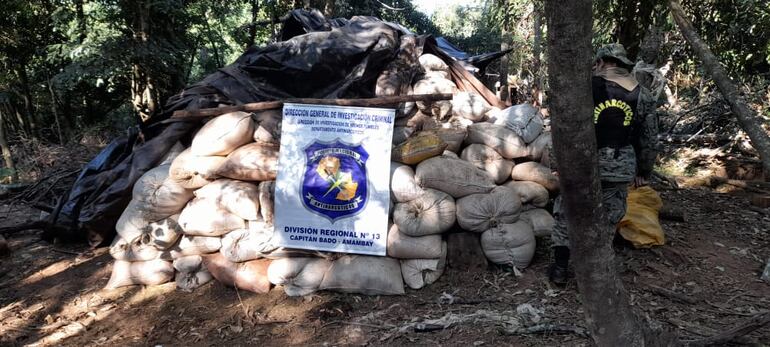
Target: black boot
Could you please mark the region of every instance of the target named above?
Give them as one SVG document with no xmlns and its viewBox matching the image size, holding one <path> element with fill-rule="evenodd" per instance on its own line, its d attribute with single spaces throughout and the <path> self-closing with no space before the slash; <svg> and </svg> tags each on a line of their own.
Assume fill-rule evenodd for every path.
<svg viewBox="0 0 770 347">
<path fill-rule="evenodd" d="M 551 282 L 558 286 L 562 287 L 566 285 L 568 281 L 569 277 L 568 268 L 570 255 L 570 251 L 568 247 L 564 246 L 557 246 L 553 248 L 554 250 L 554 256 L 555 260 L 549 269 L 548 275 Z"/>
</svg>

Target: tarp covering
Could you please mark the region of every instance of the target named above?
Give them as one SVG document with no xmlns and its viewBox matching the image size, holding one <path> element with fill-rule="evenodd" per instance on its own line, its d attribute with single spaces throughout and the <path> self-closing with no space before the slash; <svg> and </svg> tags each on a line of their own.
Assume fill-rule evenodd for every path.
<svg viewBox="0 0 770 347">
<path fill-rule="evenodd" d="M 252 47 L 233 63 L 213 73 L 168 100 L 162 112 L 156 115 L 140 131 L 137 127 L 111 143 L 85 167 L 69 192 L 60 198 L 59 204 L 49 218 L 52 226 L 46 230 L 46 238 L 88 239 L 93 246 L 109 242 L 115 234 L 115 223 L 130 200 L 132 187 L 141 175 L 158 165 L 171 147 L 178 141 L 189 144 L 188 136 L 201 125 L 202 119 L 168 119 L 175 110 L 190 110 L 289 98 L 359 98 L 374 97 L 375 83 L 378 76 L 398 52 L 401 36 L 411 34 L 400 25 L 382 21 L 372 17 L 354 17 L 348 21 L 340 20 L 327 21 L 318 11 L 295 10 L 290 15 L 295 24 L 287 25 L 287 36 L 309 26 L 324 29 L 294 36 L 290 39 L 263 47 Z M 484 86 L 442 52 L 438 54 L 448 62 L 461 90 L 475 90 Z M 486 88 L 479 92 L 490 104 L 499 105 L 500 101 Z M 424 36 L 420 41 L 425 43 L 425 52 L 438 51 L 432 38 Z"/>
</svg>

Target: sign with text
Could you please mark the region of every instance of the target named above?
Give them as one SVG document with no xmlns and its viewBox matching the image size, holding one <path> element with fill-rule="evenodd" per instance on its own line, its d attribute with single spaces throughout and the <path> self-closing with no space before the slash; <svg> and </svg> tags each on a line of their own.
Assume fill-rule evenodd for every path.
<svg viewBox="0 0 770 347">
<path fill-rule="evenodd" d="M 391 109 L 298 104 L 285 103 L 283 113 L 279 168 L 275 189 L 275 235 L 278 245 L 291 248 L 376 255 L 385 255 L 389 209 L 389 178 L 390 154 L 395 111 Z"/>
</svg>

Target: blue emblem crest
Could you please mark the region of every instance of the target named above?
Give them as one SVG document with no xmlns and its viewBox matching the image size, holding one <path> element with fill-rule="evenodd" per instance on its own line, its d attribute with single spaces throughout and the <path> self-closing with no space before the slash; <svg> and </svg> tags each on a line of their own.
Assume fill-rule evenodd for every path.
<svg viewBox="0 0 770 347">
<path fill-rule="evenodd" d="M 331 143 L 315 142 L 305 148 L 306 158 L 306 166 L 302 184 L 302 201 L 308 209 L 327 218 L 333 222 L 341 218 L 352 216 L 361 211 L 365 205 L 368 197 L 368 189 L 366 169 L 368 154 L 361 145 L 347 145 L 338 139 Z"/>
</svg>

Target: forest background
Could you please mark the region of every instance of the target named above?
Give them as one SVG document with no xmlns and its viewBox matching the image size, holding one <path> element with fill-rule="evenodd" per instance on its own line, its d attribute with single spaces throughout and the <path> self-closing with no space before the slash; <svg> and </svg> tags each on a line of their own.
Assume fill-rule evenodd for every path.
<svg viewBox="0 0 770 347">
<path fill-rule="evenodd" d="M 400 23 L 417 33 L 443 36 L 468 53 L 475 54 L 511 48 L 512 52 L 485 71 L 488 86 L 511 84 L 514 88 L 513 102 L 531 101 L 534 86 L 547 91 L 545 37 L 547 33 L 542 0 L 475 0 L 430 7 L 430 15 L 419 10 L 422 1 L 398 0 L 240 0 L 6 0 L 0 6 L 4 21 L 0 22 L 0 138 L 4 159 L 0 181 L 35 181 L 48 169 L 68 160 L 68 151 L 79 146 L 101 148 L 116 134 L 162 110 L 165 100 L 213 71 L 232 62 L 249 47 L 266 45 L 278 39 L 280 18 L 293 8 L 310 7 L 319 9 L 328 17 L 373 16 Z M 614 41 L 624 44 L 634 60 L 647 35 L 657 35 L 662 40 L 655 63 L 668 78 L 666 109 L 675 112 L 714 100 L 715 88 L 699 67 L 698 61 L 670 18 L 666 1 L 657 0 L 594 0 L 594 47 Z M 702 37 L 743 90 L 751 105 L 766 119 L 770 116 L 770 7 L 762 0 L 685 0 L 681 2 Z"/>
</svg>

